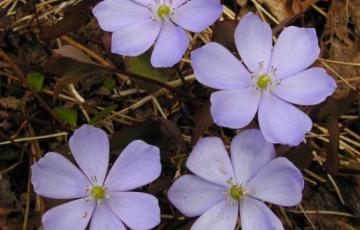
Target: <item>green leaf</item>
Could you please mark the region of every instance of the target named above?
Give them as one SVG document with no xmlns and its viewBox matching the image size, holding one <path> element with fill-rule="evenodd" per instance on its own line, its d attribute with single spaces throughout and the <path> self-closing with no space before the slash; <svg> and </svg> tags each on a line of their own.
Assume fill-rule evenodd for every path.
<svg viewBox="0 0 360 230">
<path fill-rule="evenodd" d="M 27 75 L 27 79 L 26 79 L 28 83 L 34 90 L 38 92 L 42 91 L 44 80 L 44 75 L 40 73 L 36 72 L 32 72 L 34 73 L 30 73 Z"/>
<path fill-rule="evenodd" d="M 65 121 L 66 123 L 70 124 L 70 125 L 75 127 L 77 123 L 78 114 L 76 110 L 73 110 L 68 108 L 60 107 L 56 107 L 54 110 L 55 114 L 61 119 Z"/>
<path fill-rule="evenodd" d="M 107 90 L 112 91 L 112 90 L 115 86 L 116 85 L 116 81 L 112 78 L 108 77 L 110 78 L 106 78 L 103 82 L 102 86 L 107 89 Z"/>
<path fill-rule="evenodd" d="M 89 124 L 94 124 L 99 121 L 99 120 L 103 118 L 108 114 L 115 110 L 117 106 L 116 105 L 113 105 L 109 106 L 103 110 L 99 112 L 95 113 L 95 115 L 90 119 Z"/>
<path fill-rule="evenodd" d="M 136 57 L 128 57 L 126 63 L 127 71 L 141 76 L 156 80 L 163 82 L 167 82 L 169 79 L 164 70 L 165 69 L 155 68 L 151 65 L 150 58 L 148 54 L 144 54 Z"/>
</svg>

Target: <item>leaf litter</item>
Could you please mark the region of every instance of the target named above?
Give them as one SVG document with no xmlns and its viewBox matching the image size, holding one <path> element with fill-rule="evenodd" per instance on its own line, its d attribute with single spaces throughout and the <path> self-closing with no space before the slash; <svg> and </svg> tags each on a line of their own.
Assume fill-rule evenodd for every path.
<svg viewBox="0 0 360 230">
<path fill-rule="evenodd" d="M 143 189 L 161 198 L 162 222 L 158 229 L 189 229 L 193 220 L 185 219 L 166 201 L 166 189 L 176 177 L 186 172 L 184 164 L 189 151 L 198 138 L 205 136 L 219 136 L 228 144 L 237 131 L 215 127 L 209 114 L 208 99 L 211 91 L 195 82 L 187 53 L 175 70 L 152 70 L 139 63 L 149 61 L 144 58 L 132 62 L 110 53 L 107 35 L 102 33 L 90 12 L 91 8 L 98 1 L 26 1 L 4 0 L 0 3 L 0 49 L 4 51 L 0 56 L 0 197 L 9 197 L 5 200 L 0 199 L 0 229 L 37 229 L 41 226 L 40 217 L 52 204 L 35 195 L 28 185 L 29 166 L 53 146 L 61 146 L 67 142 L 65 133 L 71 134 L 73 127 L 55 113 L 49 113 L 57 108 L 69 108 L 77 112 L 77 124 L 92 122 L 107 131 L 111 138 L 113 159 L 129 141 L 140 138 L 161 146 L 164 171 L 159 180 Z M 339 86 L 335 95 L 322 104 L 310 109 L 304 108 L 316 122 L 312 130 L 306 135 L 306 142 L 297 147 L 277 146 L 277 154 L 287 157 L 301 168 L 306 180 L 304 196 L 301 206 L 287 209 L 274 209 L 289 229 L 356 229 L 360 227 L 359 197 L 360 185 L 360 151 L 359 102 L 358 89 L 360 78 L 360 3 L 356 1 L 318 1 L 314 0 L 300 1 L 227 0 L 225 10 L 221 20 L 204 32 L 192 35 L 193 49 L 211 40 L 217 41 L 235 52 L 233 40 L 234 20 L 251 11 L 255 12 L 271 24 L 275 35 L 288 25 L 315 27 L 319 36 L 322 53 L 316 64 L 323 67 L 336 79 Z M 23 76 L 30 73 L 39 72 L 44 74 L 43 90 L 35 93 L 19 76 L 19 70 Z M 98 93 L 108 77 L 115 79 L 115 85 L 105 94 Z M 43 98 L 42 103 L 36 94 Z M 68 156 L 68 149 L 63 153 Z"/>
</svg>

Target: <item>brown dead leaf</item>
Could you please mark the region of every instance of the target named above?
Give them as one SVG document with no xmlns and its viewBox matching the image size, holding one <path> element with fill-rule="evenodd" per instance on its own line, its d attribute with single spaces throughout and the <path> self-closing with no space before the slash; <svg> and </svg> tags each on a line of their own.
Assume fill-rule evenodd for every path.
<svg viewBox="0 0 360 230">
<path fill-rule="evenodd" d="M 192 138 L 192 144 L 195 144 L 204 133 L 205 132 L 210 128 L 210 126 L 214 124 L 212 117 L 210 113 L 210 103 L 206 103 L 208 104 L 204 106 L 200 112 L 200 113 L 195 119 L 196 124 Z"/>
<path fill-rule="evenodd" d="M 239 5 L 243 7 L 247 4 L 248 4 L 248 0 L 236 0 L 236 1 Z"/>
<path fill-rule="evenodd" d="M 0 98 L 0 108 L 9 109 L 17 110 L 21 108 L 23 105 L 23 101 L 17 98 L 10 96 L 8 97 Z"/>
<path fill-rule="evenodd" d="M 10 213 L 19 212 L 19 208 L 14 205 L 15 204 L 19 202 L 16 202 L 16 196 L 9 186 L 11 186 L 9 180 L 6 178 L 4 178 L 0 180 L 0 230 L 13 230 L 20 229 L 21 224 L 21 220 L 19 218 L 15 218 L 13 219 L 8 216 Z"/>
<path fill-rule="evenodd" d="M 157 117 L 153 119 L 155 122 L 159 122 L 160 124 L 161 131 L 165 136 L 169 137 L 175 141 L 179 147 L 181 147 L 182 150 L 187 153 L 189 152 L 189 150 L 183 138 L 182 133 L 177 127 L 176 124 L 171 121 L 160 117 Z"/>
<path fill-rule="evenodd" d="M 258 2 L 265 6 L 279 21 L 281 21 L 289 17 L 293 14 L 288 0 L 258 0 Z"/>
<path fill-rule="evenodd" d="M 48 60 L 43 69 L 48 73 L 54 74 L 62 77 L 56 84 L 53 96 L 55 100 L 63 89 L 72 83 L 76 83 L 83 79 L 90 74 L 99 70 L 101 68 L 96 65 L 84 62 L 77 61 L 76 59 L 70 58 L 65 58 L 59 55 L 52 55 Z"/>
<path fill-rule="evenodd" d="M 337 117 L 335 116 L 329 116 L 327 120 L 327 128 L 329 132 L 329 140 L 328 149 L 326 155 L 326 160 L 324 166 L 327 172 L 332 174 L 336 174 L 338 170 L 339 166 L 339 157 L 338 153 L 340 137 L 340 132 L 338 124 Z"/>
<path fill-rule="evenodd" d="M 286 153 L 285 157 L 286 157 L 300 169 L 303 170 L 303 169 L 307 169 L 310 165 L 313 159 L 313 155 L 311 154 L 312 150 L 311 148 L 305 145 L 301 145 L 292 148 Z"/>
<path fill-rule="evenodd" d="M 318 1 L 319 0 L 293 0 L 292 3 L 291 7 L 293 12 L 296 14 L 298 14 L 306 11 L 310 6 Z"/>
<path fill-rule="evenodd" d="M 348 190 L 347 193 L 348 194 L 349 194 L 348 198 L 350 202 L 349 201 L 349 206 L 350 208 L 357 217 L 358 218 L 360 218 L 360 177 L 359 175 L 355 175 L 353 178 L 354 186 L 354 190 L 352 190 L 348 187 L 344 189 Z"/>
<path fill-rule="evenodd" d="M 187 100 L 192 100 L 192 98 L 186 93 L 170 86 L 163 82 L 158 80 L 147 77 L 142 76 L 135 73 L 131 73 L 109 66 L 94 64 L 77 59 L 67 55 L 66 56 L 55 54 L 49 58 L 47 62 L 44 66 L 44 71 L 58 76 L 62 76 L 64 81 L 60 81 L 57 83 L 58 87 L 54 92 L 54 96 L 58 95 L 63 87 L 71 83 L 77 82 L 89 74 L 98 71 L 103 71 L 121 74 L 129 77 L 133 80 L 138 80 L 146 82 L 158 87 L 165 88 L 173 92 Z"/>
<path fill-rule="evenodd" d="M 112 151 L 118 154 L 131 142 L 134 140 L 143 140 L 148 143 L 154 145 L 159 146 L 160 148 L 170 144 L 171 143 L 175 143 L 179 147 L 185 152 L 189 152 L 187 146 L 182 137 L 182 133 L 172 121 L 164 119 L 160 117 L 153 117 L 144 122 L 135 124 L 131 126 L 125 127 L 119 130 L 114 132 L 110 139 L 110 144 Z"/>
<path fill-rule="evenodd" d="M 224 46 L 228 49 L 232 51 L 236 51 L 236 47 L 234 37 L 234 32 L 238 23 L 238 21 L 234 20 L 229 20 L 225 21 L 219 21 L 215 23 L 213 27 L 213 31 L 212 40 L 215 42 L 219 43 Z"/>
<path fill-rule="evenodd" d="M 96 64 L 92 59 L 79 49 L 78 48 L 71 45 L 65 45 L 61 47 L 61 48 L 53 50 L 54 54 L 59 55 L 65 57 L 71 58 L 77 60 L 81 62 L 92 64 Z"/>
<path fill-rule="evenodd" d="M 338 171 L 339 165 L 339 158 L 338 154 L 339 142 L 339 138 L 340 132 L 338 124 L 338 120 L 340 116 L 347 112 L 350 107 L 358 94 L 358 93 L 354 91 L 350 91 L 347 96 L 340 99 L 335 98 L 332 96 L 324 103 L 315 107 L 310 114 L 314 121 L 319 121 L 326 122 L 326 125 L 329 132 L 329 139 L 330 141 L 328 145 L 326 158 L 325 167 L 328 173 L 334 174 Z"/>
<path fill-rule="evenodd" d="M 46 28 L 44 32 L 40 34 L 40 39 L 44 41 L 49 41 L 56 38 L 78 29 L 86 23 L 90 14 L 91 6 L 95 4 L 101 0 L 90 0 L 86 1 L 83 1 L 74 6 L 67 8 L 64 14 L 63 20 L 52 26 Z"/>
<path fill-rule="evenodd" d="M 61 76 L 61 78 L 56 84 L 54 91 L 54 99 L 56 99 L 59 94 L 67 86 L 72 83 L 76 83 L 83 79 L 90 74 L 100 69 L 92 59 L 79 49 L 70 45 L 66 45 L 58 49 L 53 50 L 54 55 L 50 57 L 44 66 L 44 69 L 46 72 Z"/>
<path fill-rule="evenodd" d="M 342 1 L 331 1 L 331 6 L 327 15 L 327 20 L 324 33 L 322 37 L 321 46 L 324 51 L 323 58 L 345 62 L 360 63 L 360 1 L 350 1 L 346 5 L 346 1 L 340 0 Z M 349 79 L 360 76 L 360 68 L 354 66 L 328 63 L 331 67 L 345 79 Z M 338 83 L 338 88 L 335 95 L 339 98 L 345 96 L 349 91 L 349 87 L 343 82 Z M 349 81 L 355 87 L 359 87 L 359 81 Z"/>
</svg>

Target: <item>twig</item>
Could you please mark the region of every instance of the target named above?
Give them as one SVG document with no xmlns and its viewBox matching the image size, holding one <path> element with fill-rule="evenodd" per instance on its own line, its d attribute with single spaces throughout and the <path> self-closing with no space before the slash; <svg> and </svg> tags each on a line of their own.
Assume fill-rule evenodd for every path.
<svg viewBox="0 0 360 230">
<path fill-rule="evenodd" d="M 305 211 L 301 204 L 298 205 L 301 211 L 301 213 L 303 213 L 305 217 L 313 229 L 316 230 L 316 228 L 314 224 Z"/>
<path fill-rule="evenodd" d="M 339 78 L 348 86 L 355 91 L 357 91 L 357 89 L 353 86 L 343 77 L 338 73 L 331 67 L 325 62 L 320 60 L 321 63 L 334 74 Z"/>
<path fill-rule="evenodd" d="M 69 134 L 66 132 L 61 132 L 59 133 L 51 134 L 39 136 L 29 137 L 20 138 L 12 140 L 13 141 L 8 141 L 0 142 L 0 146 L 3 145 L 14 143 L 30 141 L 37 140 L 53 138 L 61 136 L 66 136 Z"/>
<path fill-rule="evenodd" d="M 318 58 L 319 62 L 320 61 L 331 63 L 343 65 L 347 65 L 352 66 L 360 67 L 360 63 L 345 62 L 336 60 L 332 60 L 328 59 Z"/>
<path fill-rule="evenodd" d="M 339 188 L 336 183 L 332 176 L 329 174 L 327 174 L 328 177 L 333 186 L 334 187 L 339 199 L 343 206 L 345 203 Z"/>
</svg>

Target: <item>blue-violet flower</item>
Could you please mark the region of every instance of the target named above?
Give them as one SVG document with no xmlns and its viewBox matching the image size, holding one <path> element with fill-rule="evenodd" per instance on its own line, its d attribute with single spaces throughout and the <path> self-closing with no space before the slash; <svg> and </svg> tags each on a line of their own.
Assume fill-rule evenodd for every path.
<svg viewBox="0 0 360 230">
<path fill-rule="evenodd" d="M 74 158 L 81 170 L 80 170 L 64 157 L 58 153 L 50 152 L 32 166 L 32 176 L 31 180 L 36 193 L 42 196 L 57 199 L 76 199 L 49 210 L 43 215 L 43 225 L 46 230 L 85 230 L 90 221 L 90 230 L 107 230 L 111 229 L 126 230 L 124 224 L 133 229 L 151 229 L 160 223 L 160 210 L 158 201 L 154 196 L 139 192 L 128 192 L 128 191 L 145 185 L 153 181 L 160 175 L 161 169 L 159 149 L 140 140 L 133 141 L 126 147 L 116 161 L 107 175 L 109 160 L 109 141 L 105 131 L 91 126 L 85 125 L 75 131 L 69 142 L 70 148 Z"/>
<path fill-rule="evenodd" d="M 282 223 L 270 209 L 265 205 L 263 201 L 283 206 L 295 206 L 301 201 L 304 182 L 302 174 L 290 161 L 283 157 L 275 158 L 274 145 L 266 141 L 259 130 L 251 129 L 242 132 L 233 139 L 231 145 L 231 160 L 220 138 L 214 137 L 207 137 L 200 140 L 193 149 L 186 163 L 187 168 L 196 175 L 184 175 L 177 179 L 169 190 L 168 195 L 170 201 L 186 216 L 191 217 L 200 216 L 192 226 L 191 230 L 231 230 L 235 228 L 240 210 L 240 222 L 243 230 L 280 230 L 284 229 Z"/>
<path fill-rule="evenodd" d="M 102 29 L 109 32 L 113 32 L 111 50 L 115 53 L 128 56 L 137 56 L 145 52 L 155 43 L 151 58 L 151 62 L 154 67 L 167 67 L 172 66 L 181 60 L 189 44 L 189 39 L 185 31 L 186 30 L 193 32 L 201 32 L 219 18 L 222 12 L 223 8 L 219 0 L 104 0 L 95 6 L 93 13 L 97 19 Z"/>
<path fill-rule="evenodd" d="M 249 12 L 241 20 L 235 31 L 235 40 L 238 52 L 247 68 L 228 51 L 222 46 L 216 43 L 210 43 L 192 52 L 191 59 L 196 78 L 202 84 L 220 90 L 211 94 L 211 113 L 216 124 L 220 126 L 232 128 L 242 128 L 249 124 L 257 113 L 260 128 L 266 140 L 272 143 L 278 143 L 292 145 L 297 145 L 303 140 L 304 136 L 312 127 L 312 121 L 307 115 L 289 103 L 304 105 L 314 105 L 323 101 L 335 91 L 336 85 L 334 79 L 327 74 L 324 69 L 315 67 L 307 69 L 318 57 L 320 51 L 315 28 L 301 28 L 293 26 L 286 27 L 280 34 L 273 48 L 272 43 L 272 32 L 269 25 L 261 21 L 259 17 Z"/>
</svg>

